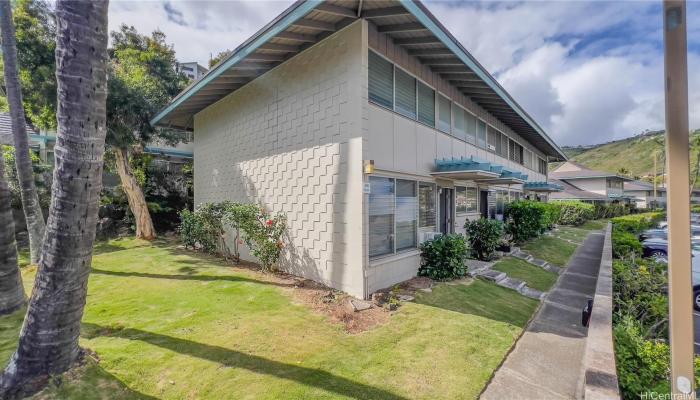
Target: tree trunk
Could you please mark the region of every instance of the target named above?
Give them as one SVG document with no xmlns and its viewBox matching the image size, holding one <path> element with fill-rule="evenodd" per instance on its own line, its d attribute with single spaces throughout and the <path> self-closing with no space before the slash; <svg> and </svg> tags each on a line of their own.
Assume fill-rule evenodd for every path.
<svg viewBox="0 0 700 400">
<path fill-rule="evenodd" d="M 26 302 L 26 298 L 18 266 L 17 251 L 15 240 L 15 232 L 12 211 L 10 204 L 10 191 L 5 178 L 4 162 L 1 150 L 0 152 L 0 315 L 10 314 L 22 307 Z"/>
<path fill-rule="evenodd" d="M 45 239 L 37 275 L 19 340 L 18 347 L 0 379 L 0 398 L 16 398 L 28 395 L 40 389 L 52 375 L 64 372 L 73 364 L 80 352 L 78 342 L 81 321 L 86 299 L 102 182 L 104 146 L 106 130 L 107 24 L 108 1 L 57 1 L 56 6 L 57 40 L 56 54 L 58 98 L 57 120 L 58 125 L 51 201 Z"/>
<path fill-rule="evenodd" d="M 152 240 L 156 238 L 156 235 L 146 200 L 142 189 L 134 176 L 129 161 L 127 149 L 118 148 L 114 148 L 117 171 L 122 184 L 122 188 L 126 194 L 129 206 L 134 216 L 136 227 L 136 237 L 141 239 Z"/>
<path fill-rule="evenodd" d="M 0 0 L 0 28 L 2 39 L 2 47 L 4 66 L 4 76 L 9 107 L 14 141 L 16 166 L 20 188 L 22 205 L 26 221 L 30 247 L 31 263 L 38 264 L 45 230 L 45 223 L 36 188 L 26 128 L 26 122 L 18 73 L 15 31 L 12 19 L 10 0 Z"/>
</svg>

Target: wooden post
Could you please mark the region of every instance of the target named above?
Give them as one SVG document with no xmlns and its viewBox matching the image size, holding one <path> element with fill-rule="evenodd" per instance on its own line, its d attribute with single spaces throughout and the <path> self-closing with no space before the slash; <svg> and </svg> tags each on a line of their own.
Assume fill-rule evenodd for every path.
<svg viewBox="0 0 700 400">
<path fill-rule="evenodd" d="M 688 81 L 687 72 L 686 0 L 663 0 L 664 22 L 666 145 L 667 181 L 668 248 L 669 258 L 669 328 L 671 355 L 671 377 L 672 393 L 679 398 L 694 398 L 694 369 L 693 306 L 691 264 L 690 218 L 690 194 L 688 190 L 690 164 L 689 159 Z"/>
<path fill-rule="evenodd" d="M 657 183 L 656 181 L 658 168 L 657 170 L 657 160 L 658 154 L 655 150 L 654 155 L 654 161 L 653 182 L 653 187 L 654 207 L 652 208 L 656 209 L 658 206 L 657 207 L 658 202 L 657 195 Z"/>
</svg>

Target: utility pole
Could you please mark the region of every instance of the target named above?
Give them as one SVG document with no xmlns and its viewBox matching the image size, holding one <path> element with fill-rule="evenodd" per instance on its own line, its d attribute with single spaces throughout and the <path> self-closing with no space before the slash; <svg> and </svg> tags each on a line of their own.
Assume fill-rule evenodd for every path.
<svg viewBox="0 0 700 400">
<path fill-rule="evenodd" d="M 689 140 L 686 5 L 685 0 L 663 0 L 664 36 L 666 140 L 668 240 L 669 265 L 668 272 L 669 318 L 669 329 L 671 356 L 671 383 L 673 395 L 684 399 L 694 399 L 694 370 L 693 366 L 694 352 L 692 297 L 690 225 L 690 194 L 687 188 L 689 180 Z"/>
</svg>

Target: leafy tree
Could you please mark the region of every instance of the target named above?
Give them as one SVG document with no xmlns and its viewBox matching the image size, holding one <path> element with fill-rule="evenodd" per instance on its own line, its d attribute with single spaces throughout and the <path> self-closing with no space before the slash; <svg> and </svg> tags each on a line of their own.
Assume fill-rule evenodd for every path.
<svg viewBox="0 0 700 400">
<path fill-rule="evenodd" d="M 139 34 L 133 26 L 121 25 L 119 30 L 111 33 L 113 47 L 109 50 L 110 62 L 110 71 L 107 122 L 108 130 L 107 143 L 115 158 L 115 168 L 119 176 L 131 210 L 135 220 L 137 238 L 152 239 L 156 236 L 143 189 L 129 161 L 132 154 L 139 153 L 148 142 L 156 141 L 173 144 L 182 140 L 183 136 L 175 131 L 151 127 L 149 121 L 151 116 L 161 108 L 187 84 L 187 78 L 175 71 L 176 60 L 173 48 L 165 43 L 165 34 L 156 30 L 149 36 Z"/>
<path fill-rule="evenodd" d="M 4 76 L 7 98 L 9 104 L 12 130 L 15 149 L 15 162 L 19 184 L 21 191 L 22 208 L 24 212 L 29 239 L 31 262 L 38 263 L 44 237 L 45 223 L 35 182 L 26 126 L 26 122 L 22 98 L 22 91 L 20 83 L 17 58 L 17 47 L 11 7 L 9 1 L 1 1 L 0 6 L 0 29 L 2 40 L 2 49 L 4 65 Z"/>
<path fill-rule="evenodd" d="M 211 68 L 227 57 L 232 53 L 232 51 L 227 49 L 218 53 L 218 54 L 209 60 L 209 68 Z"/>
<path fill-rule="evenodd" d="M 85 302 L 98 214 L 99 197 L 102 185 L 103 158 L 106 131 L 107 27 L 108 2 L 95 0 L 88 2 L 61 0 L 56 3 L 57 29 L 56 47 L 58 94 L 58 141 L 61 145 L 61 151 L 57 151 L 52 191 L 53 195 L 46 232 L 46 239 L 34 286 L 17 348 L 0 378 L 0 398 L 6 399 L 26 397 L 41 389 L 53 375 L 66 371 L 80 355 L 78 339 Z"/>
<path fill-rule="evenodd" d="M 56 126 L 56 109 L 55 40 L 56 30 L 54 13 L 45 0 L 18 0 L 15 5 L 12 17 L 15 27 L 20 84 L 23 89 L 23 102 L 27 118 L 34 127 L 50 130 L 54 130 Z M 0 110 L 3 110 L 1 106 L 4 100 L 0 100 Z"/>
</svg>

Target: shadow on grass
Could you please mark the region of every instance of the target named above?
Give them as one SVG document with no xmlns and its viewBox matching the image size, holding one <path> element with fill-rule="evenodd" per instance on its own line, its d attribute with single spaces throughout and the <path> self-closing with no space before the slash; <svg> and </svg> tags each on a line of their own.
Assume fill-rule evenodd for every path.
<svg viewBox="0 0 700 400">
<path fill-rule="evenodd" d="M 516 292 L 479 279 L 468 285 L 457 284 L 451 285 L 440 285 L 434 288 L 431 293 L 418 293 L 416 297 L 416 303 L 433 307 L 461 313 L 474 315 L 524 328 L 526 324 L 537 307 L 538 301 L 523 296 Z"/>
<path fill-rule="evenodd" d="M 89 323 L 82 323 L 82 336 L 86 338 L 93 338 L 99 336 L 115 337 L 130 340 L 137 340 L 182 354 L 215 362 L 228 367 L 245 369 L 257 373 L 265 374 L 311 386 L 347 397 L 359 399 L 390 399 L 399 400 L 405 398 L 385 390 L 343 378 L 322 370 L 297 366 L 267 359 L 218 346 L 214 346 L 132 328 L 112 329 L 108 327 Z"/>
<path fill-rule="evenodd" d="M 294 287 L 294 282 L 289 284 L 267 281 L 258 280 L 244 277 L 231 275 L 227 276 L 213 275 L 194 275 L 190 268 L 184 267 L 179 269 L 186 274 L 182 275 L 158 274 L 153 273 L 133 272 L 104 270 L 97 268 L 92 268 L 92 274 L 106 275 L 120 277 L 135 277 L 140 278 L 163 279 L 187 281 L 201 281 L 205 282 L 218 281 L 242 282 L 276 286 L 283 287 Z"/>
</svg>

